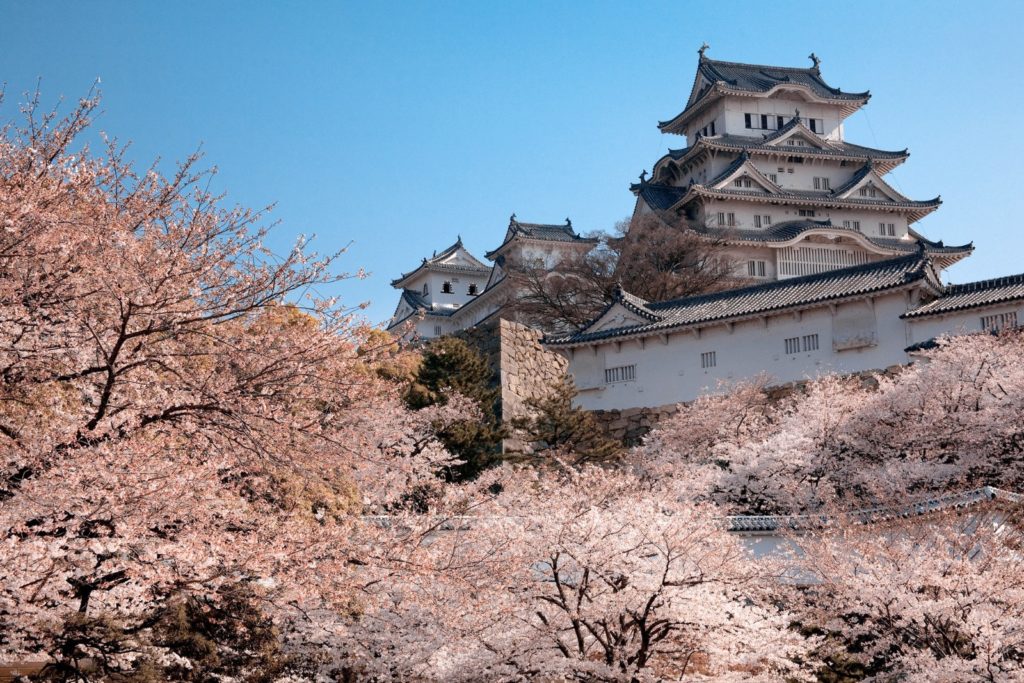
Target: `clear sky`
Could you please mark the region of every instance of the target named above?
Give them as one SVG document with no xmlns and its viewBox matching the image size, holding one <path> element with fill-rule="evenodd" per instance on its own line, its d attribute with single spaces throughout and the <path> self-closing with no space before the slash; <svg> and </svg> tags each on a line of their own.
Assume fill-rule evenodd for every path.
<svg viewBox="0 0 1024 683">
<path fill-rule="evenodd" d="M 0 80 L 6 83 L 5 119 L 40 78 L 44 102 L 79 98 L 101 77 L 104 110 L 97 127 L 132 143 L 138 160 L 181 159 L 201 144 L 231 201 L 255 207 L 277 202 L 275 247 L 284 252 L 296 235 L 315 233 L 322 252 L 354 242 L 342 265 L 371 271 L 369 279 L 343 284 L 338 293 L 349 303 L 371 300 L 368 316 L 376 322 L 388 318 L 398 298 L 388 282 L 460 235 L 478 257 L 501 242 L 510 213 L 530 222 L 561 222 L 569 215 L 578 230 L 608 229 L 631 212 L 634 200 L 627 186 L 669 148 L 684 147 L 683 138 L 659 134 L 655 124 L 680 112 L 692 83 L 700 43 L 709 42 L 711 58 L 779 65 L 808 66 L 812 50 L 822 59 L 823 76 L 836 88 L 874 93 L 869 105 L 847 121 L 847 140 L 884 149 L 910 148 L 911 158 L 889 176 L 903 193 L 919 200 L 941 194 L 945 205 L 915 226 L 928 237 L 956 244 L 974 240 L 977 252 L 948 273 L 957 283 L 1024 271 L 1021 162 L 1024 157 L 1024 2 L 673 2 L 618 3 L 548 2 L 133 2 L 57 2 L 0 0 Z"/>
</svg>

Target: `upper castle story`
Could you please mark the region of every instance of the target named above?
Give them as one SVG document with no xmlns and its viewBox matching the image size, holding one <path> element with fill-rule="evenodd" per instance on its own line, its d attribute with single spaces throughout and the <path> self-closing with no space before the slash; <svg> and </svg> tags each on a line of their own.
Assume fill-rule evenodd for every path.
<svg viewBox="0 0 1024 683">
<path fill-rule="evenodd" d="M 821 76 L 819 59 L 812 52 L 810 68 L 780 67 L 711 60 L 704 54 L 708 48 L 706 43 L 699 51 L 699 64 L 693 85 L 684 109 L 672 119 L 658 123 L 662 132 L 686 136 L 688 145 L 693 145 L 700 136 L 731 135 L 758 138 L 779 130 L 795 117 L 812 132 L 828 140 L 843 141 L 843 121 L 870 100 L 870 92 L 847 93 L 826 83 Z"/>
<path fill-rule="evenodd" d="M 944 268 L 971 253 L 972 245 L 947 246 L 927 240 L 913 225 L 940 207 L 941 198 L 915 199 L 904 195 L 885 177 L 910 156 L 907 150 L 879 150 L 846 141 L 843 122 L 868 102 L 870 92 L 847 93 L 823 81 L 819 60 L 812 52 L 810 68 L 782 67 L 719 61 L 706 57 L 707 44 L 701 48 L 693 85 L 682 112 L 658 126 L 663 133 L 686 136 L 687 147 L 669 150 L 630 188 L 637 197 L 636 214 L 663 212 L 729 245 L 728 257 L 736 262 L 737 276 L 746 279 L 783 279 L 886 259 L 924 248 L 934 255 L 937 267 Z"/>
</svg>

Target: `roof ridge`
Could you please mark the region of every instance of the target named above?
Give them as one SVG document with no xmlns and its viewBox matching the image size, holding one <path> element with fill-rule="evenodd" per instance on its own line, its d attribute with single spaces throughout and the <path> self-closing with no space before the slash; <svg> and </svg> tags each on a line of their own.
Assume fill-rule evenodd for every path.
<svg viewBox="0 0 1024 683">
<path fill-rule="evenodd" d="M 761 69 L 799 72 L 811 74 L 816 74 L 817 70 L 813 67 L 797 67 L 777 66 L 762 64 L 738 62 L 705 58 L 703 63 L 713 65 L 723 65 L 733 67 L 743 67 Z"/>
<path fill-rule="evenodd" d="M 921 267 L 917 269 L 923 274 L 923 267 L 927 260 L 919 251 L 911 254 L 843 268 L 830 270 L 818 273 L 751 285 L 740 288 L 725 290 L 658 302 L 652 302 L 647 305 L 653 311 L 695 302 L 717 298 L 727 299 L 745 295 L 753 291 L 769 291 L 795 285 L 842 276 L 887 268 L 906 262 L 921 261 Z"/>
<path fill-rule="evenodd" d="M 948 285 L 945 292 L 949 294 L 970 292 L 975 291 L 981 291 L 986 289 L 1016 284 L 1024 284 L 1024 273 L 1015 274 L 965 283 Z"/>
</svg>

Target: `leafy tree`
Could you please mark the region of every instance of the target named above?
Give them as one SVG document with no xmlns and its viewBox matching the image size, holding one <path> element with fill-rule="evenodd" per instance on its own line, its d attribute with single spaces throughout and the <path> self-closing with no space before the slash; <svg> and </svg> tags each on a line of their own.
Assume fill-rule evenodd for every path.
<svg viewBox="0 0 1024 683">
<path fill-rule="evenodd" d="M 528 416 L 512 419 L 512 426 L 523 434 L 532 445 L 536 456 L 560 456 L 572 464 L 596 463 L 616 460 L 623 452 L 622 444 L 604 436 L 601 427 L 592 414 L 572 405 L 572 400 L 577 392 L 570 378 L 564 377 L 552 385 L 548 394 L 525 400 Z"/>
<path fill-rule="evenodd" d="M 456 478 L 472 477 L 498 461 L 498 453 L 505 431 L 500 422 L 498 403 L 501 390 L 494 384 L 494 373 L 482 355 L 463 340 L 453 337 L 441 337 L 430 342 L 424 350 L 423 358 L 406 398 L 408 405 L 414 409 L 447 404 L 453 394 L 459 394 L 476 403 L 480 413 L 447 424 L 437 431 L 437 436 L 449 451 L 464 462 L 452 471 Z"/>
<path fill-rule="evenodd" d="M 577 329 L 593 319 L 613 300 L 616 286 L 620 285 L 629 292 L 649 301 L 663 301 L 717 290 L 736 284 L 734 264 L 727 256 L 723 237 L 702 231 L 679 216 L 659 212 L 640 215 L 618 224 L 613 233 L 596 233 L 591 236 L 600 238 L 599 246 L 588 252 L 568 252 L 554 268 L 509 260 L 507 267 L 516 289 L 509 304 L 524 321 L 550 332 Z"/>
</svg>

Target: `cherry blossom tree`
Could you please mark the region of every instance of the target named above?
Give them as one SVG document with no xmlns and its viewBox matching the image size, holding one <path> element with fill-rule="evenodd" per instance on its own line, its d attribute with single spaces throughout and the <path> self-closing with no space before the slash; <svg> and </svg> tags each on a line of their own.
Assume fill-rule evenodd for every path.
<svg viewBox="0 0 1024 683">
<path fill-rule="evenodd" d="M 801 563 L 812 584 L 795 593 L 794 607 L 803 605 L 805 622 L 828 636 L 821 650 L 828 671 L 839 674 L 860 673 L 866 680 L 955 681 L 1006 681 L 1024 678 L 1024 587 L 1021 580 L 1021 504 L 992 504 L 982 509 L 937 513 L 921 518 L 889 519 L 868 526 L 840 516 L 826 529 L 797 540 L 805 555 Z"/>
<path fill-rule="evenodd" d="M 675 494 L 648 486 L 621 471 L 587 467 L 563 470 L 558 478 L 524 469 L 486 472 L 478 485 L 497 494 L 478 498 L 462 516 L 439 518 L 427 529 L 422 518 L 386 520 L 397 535 L 420 534 L 423 544 L 390 542 L 375 546 L 399 551 L 396 556 L 360 558 L 367 568 L 363 608 L 350 641 L 360 645 L 351 655 L 364 675 L 437 680 L 523 680 L 541 676 L 592 681 L 664 680 L 706 676 L 721 680 L 775 680 L 807 674 L 800 661 L 812 644 L 789 627 L 791 617 L 771 602 L 772 574 L 751 561 L 736 539 L 728 536 L 710 508 L 678 503 Z"/>
<path fill-rule="evenodd" d="M 1024 412 L 1024 336 L 1017 330 L 998 335 L 980 334 L 945 339 L 902 372 L 866 383 L 860 379 L 827 376 L 811 382 L 787 398 L 771 399 L 762 382 L 741 386 L 718 395 L 702 397 L 660 425 L 632 458 L 640 470 L 655 478 L 675 478 L 697 496 L 719 502 L 732 512 L 789 513 L 837 505 L 840 509 L 885 503 L 904 494 L 954 490 L 991 485 L 1017 490 L 1024 481 L 1024 427 L 1018 417 Z"/>
<path fill-rule="evenodd" d="M 407 496 L 435 483 L 438 471 L 456 464 L 431 435 L 447 408 L 409 413 L 395 386 L 379 377 L 372 348 L 350 310 L 307 296 L 316 288 L 349 276 L 333 274 L 334 257 L 309 254 L 305 238 L 280 258 L 265 248 L 264 212 L 222 207 L 193 156 L 166 179 L 153 168 L 138 174 L 113 143 L 98 155 L 80 142 L 97 102 L 85 99 L 63 118 L 28 104 L 25 125 L 4 127 L 0 142 L 0 556 L 0 660 L 41 654 L 50 657 L 53 676 L 74 678 L 88 665 L 108 676 L 173 665 L 175 654 L 156 636 L 175 607 L 192 596 L 215 606 L 242 589 L 277 624 L 297 623 L 324 610 L 337 612 L 350 602 L 350 512 L 401 505 Z"/>
</svg>

